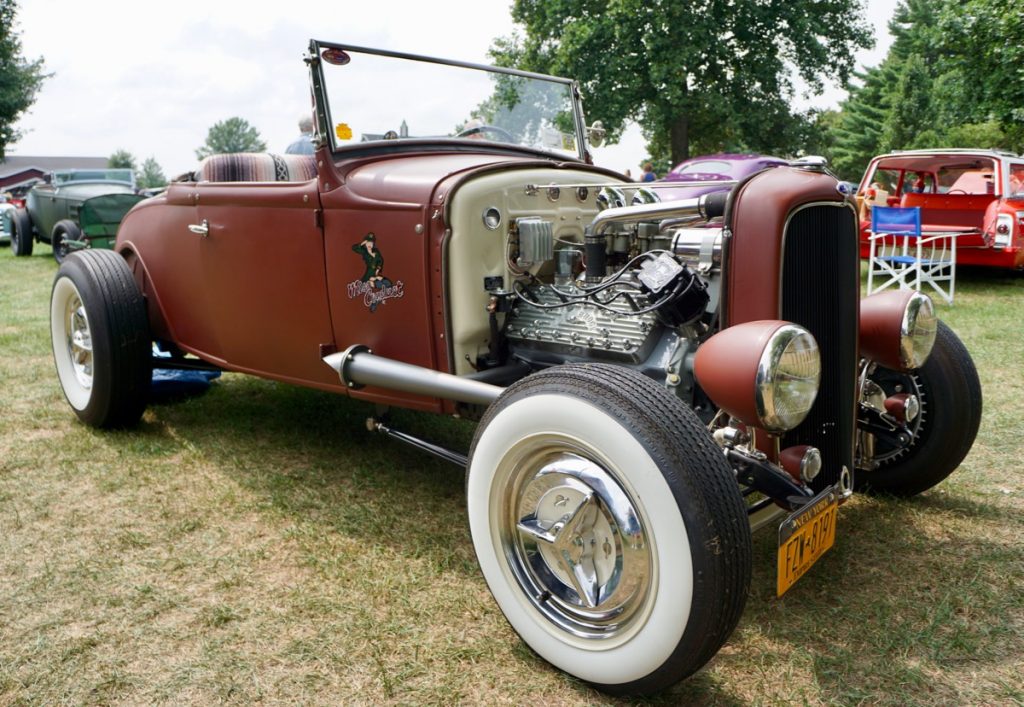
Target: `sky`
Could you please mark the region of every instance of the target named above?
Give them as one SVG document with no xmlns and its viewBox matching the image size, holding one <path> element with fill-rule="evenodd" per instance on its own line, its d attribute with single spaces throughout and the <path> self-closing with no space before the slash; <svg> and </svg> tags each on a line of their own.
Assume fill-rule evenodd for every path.
<svg viewBox="0 0 1024 707">
<path fill-rule="evenodd" d="M 7 148 L 11 156 L 108 156 L 120 148 L 131 152 L 139 162 L 154 156 L 168 177 L 196 168 L 195 150 L 203 144 L 213 123 L 240 115 L 256 127 L 271 151 L 281 152 L 298 135 L 297 119 L 309 110 L 308 70 L 302 60 L 310 38 L 488 64 L 487 51 L 494 38 L 510 34 L 513 28 L 509 10 L 512 0 L 389 0 L 380 3 L 346 0 L 304 0 L 295 4 L 265 0 L 210 0 L 185 4 L 141 2 L 137 0 L 19 0 L 18 25 L 25 59 L 44 58 L 46 71 L 55 74 L 45 82 L 32 108 L 19 120 L 22 139 Z M 596 164 L 635 174 L 646 152 L 640 130 L 629 128 L 618 145 L 599 148 L 595 153 Z M 876 32 L 876 48 L 858 53 L 858 66 L 879 64 L 892 41 L 885 28 L 895 6 L 894 0 L 867 0 L 868 16 Z M 834 85 L 822 96 L 801 101 L 802 106 L 835 107 L 846 94 Z"/>
</svg>

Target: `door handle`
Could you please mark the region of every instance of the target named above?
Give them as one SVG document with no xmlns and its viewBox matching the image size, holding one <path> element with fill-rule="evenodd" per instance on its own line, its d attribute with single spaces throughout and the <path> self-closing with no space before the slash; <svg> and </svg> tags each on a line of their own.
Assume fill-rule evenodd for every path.
<svg viewBox="0 0 1024 707">
<path fill-rule="evenodd" d="M 209 233 L 209 221 L 204 218 L 200 224 L 192 224 L 188 225 L 188 230 L 203 237 L 207 237 Z"/>
</svg>

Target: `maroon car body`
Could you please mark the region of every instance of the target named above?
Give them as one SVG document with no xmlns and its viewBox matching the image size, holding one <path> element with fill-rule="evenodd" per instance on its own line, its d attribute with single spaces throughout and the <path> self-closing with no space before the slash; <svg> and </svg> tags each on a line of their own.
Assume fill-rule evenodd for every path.
<svg viewBox="0 0 1024 707">
<path fill-rule="evenodd" d="M 468 455 L 392 429 L 385 418 L 370 426 L 466 468 L 469 527 L 486 584 L 515 631 L 548 662 L 611 693 L 656 691 L 700 669 L 727 639 L 741 616 L 750 580 L 751 530 L 780 520 L 778 592 L 783 594 L 835 540 L 836 509 L 858 486 L 912 496 L 951 474 L 971 446 L 980 418 L 981 394 L 970 358 L 952 332 L 936 320 L 930 301 L 918 293 L 889 293 L 860 301 L 856 206 L 822 166 L 780 167 L 745 178 L 728 192 L 675 201 L 635 198 L 644 188 L 591 164 L 576 85 L 566 79 L 312 41 L 309 56 L 317 128 L 315 156 L 223 155 L 208 158 L 196 173 L 134 208 L 122 222 L 115 250 L 74 253 L 56 275 L 51 302 L 51 331 L 58 378 L 77 417 L 98 428 L 134 424 L 146 406 L 152 342 L 168 353 L 160 367 L 216 367 L 347 395 L 371 402 L 481 420 Z M 427 74 L 455 70 L 480 91 L 453 114 L 454 95 L 408 122 L 410 100 Z M 348 81 L 400 61 L 395 111 L 383 119 L 380 101 L 352 101 Z"/>
</svg>

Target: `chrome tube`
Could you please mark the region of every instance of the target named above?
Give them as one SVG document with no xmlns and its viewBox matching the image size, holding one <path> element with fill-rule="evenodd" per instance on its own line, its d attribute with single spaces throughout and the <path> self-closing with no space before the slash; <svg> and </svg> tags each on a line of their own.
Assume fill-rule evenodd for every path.
<svg viewBox="0 0 1024 707">
<path fill-rule="evenodd" d="M 721 268 L 723 233 L 723 228 L 680 228 L 673 233 L 672 245 L 671 250 L 684 262 L 694 268 L 704 272 Z"/>
<path fill-rule="evenodd" d="M 596 237 L 603 235 L 612 225 L 645 221 L 659 221 L 665 219 L 676 219 L 688 217 L 707 218 L 707 212 L 705 207 L 709 194 L 694 198 L 621 207 L 609 208 L 599 212 L 595 217 L 590 227 L 590 232 Z"/>
<path fill-rule="evenodd" d="M 468 403 L 488 405 L 504 391 L 501 387 L 374 355 L 366 346 L 354 345 L 342 352 L 331 354 L 323 358 L 324 362 L 338 373 L 341 381 L 351 388 L 356 389 L 369 385 L 397 391 Z"/>
</svg>

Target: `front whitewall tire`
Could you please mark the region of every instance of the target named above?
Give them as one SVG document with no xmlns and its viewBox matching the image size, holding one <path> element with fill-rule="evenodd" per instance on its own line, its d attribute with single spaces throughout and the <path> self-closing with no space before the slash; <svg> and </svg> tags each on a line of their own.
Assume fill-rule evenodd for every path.
<svg viewBox="0 0 1024 707">
<path fill-rule="evenodd" d="M 483 433 L 476 447 L 469 473 L 468 504 L 471 531 L 481 568 L 496 600 L 514 629 L 539 655 L 567 672 L 588 681 L 615 684 L 636 681 L 667 660 L 678 644 L 687 623 L 693 591 L 692 564 L 685 526 L 667 483 L 643 447 L 617 422 L 589 403 L 563 396 L 539 395 L 513 402 Z M 576 441 L 583 446 L 601 450 L 601 458 L 637 505 L 650 541 L 654 570 L 649 594 L 637 623 L 619 635 L 599 642 L 576 637 L 540 616 L 520 589 L 503 556 L 499 514 L 490 511 L 502 503 L 506 479 L 489 473 L 499 465 L 510 440 L 518 440 L 539 434 Z M 672 540 L 657 544 L 658 537 Z"/>
<path fill-rule="evenodd" d="M 581 365 L 556 367 L 512 385 L 490 408 L 476 433 L 467 476 L 468 514 L 475 549 L 486 583 L 511 626 L 534 651 L 560 669 L 610 692 L 642 693 L 659 690 L 699 669 L 718 649 L 738 622 L 749 584 L 750 536 L 744 505 L 727 464 L 692 411 L 657 384 L 635 372 L 613 366 Z M 563 506 L 552 515 L 552 497 Z"/>
</svg>

